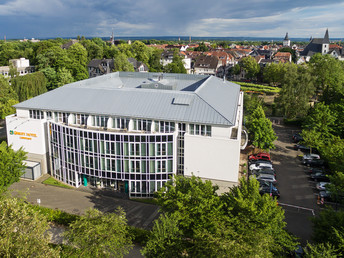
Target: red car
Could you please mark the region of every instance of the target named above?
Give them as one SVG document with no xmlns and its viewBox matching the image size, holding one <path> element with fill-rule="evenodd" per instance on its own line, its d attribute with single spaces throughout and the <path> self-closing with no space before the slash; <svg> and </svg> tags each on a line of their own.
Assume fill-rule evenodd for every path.
<svg viewBox="0 0 344 258">
<path fill-rule="evenodd" d="M 258 154 L 253 154 L 249 155 L 248 159 L 251 161 L 258 160 L 266 160 L 270 161 L 271 160 L 270 158 L 270 154 L 268 153 L 256 153 Z"/>
</svg>

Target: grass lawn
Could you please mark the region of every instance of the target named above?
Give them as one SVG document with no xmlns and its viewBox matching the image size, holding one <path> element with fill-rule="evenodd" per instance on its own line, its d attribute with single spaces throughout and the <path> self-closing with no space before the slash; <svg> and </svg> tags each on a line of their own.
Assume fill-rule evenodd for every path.
<svg viewBox="0 0 344 258">
<path fill-rule="evenodd" d="M 56 186 L 65 188 L 69 189 L 73 189 L 73 187 L 71 186 L 66 185 L 58 181 L 52 177 L 49 177 L 49 178 L 42 182 L 44 184 Z"/>
</svg>

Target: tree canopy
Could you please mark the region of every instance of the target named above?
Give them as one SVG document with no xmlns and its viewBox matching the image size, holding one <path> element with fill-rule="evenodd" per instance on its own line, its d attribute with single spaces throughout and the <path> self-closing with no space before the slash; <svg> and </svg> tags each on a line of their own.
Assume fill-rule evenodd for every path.
<svg viewBox="0 0 344 258">
<path fill-rule="evenodd" d="M 294 64 L 288 64 L 283 67 L 284 72 L 284 76 L 282 80 L 282 88 L 280 92 L 278 97 L 277 102 L 282 109 L 284 114 L 286 118 L 292 119 L 306 116 L 307 113 L 310 107 L 310 99 L 314 93 L 314 89 L 312 77 L 307 68 L 302 66 L 298 66 Z"/>
<path fill-rule="evenodd" d="M 25 166 L 23 163 L 26 157 L 26 152 L 24 152 L 22 148 L 16 151 L 13 150 L 11 146 L 7 146 L 7 144 L 4 140 L 0 145 L 0 192 L 7 189 L 12 183 L 19 181 L 20 176 L 24 173 Z"/>
<path fill-rule="evenodd" d="M 94 209 L 88 210 L 85 215 L 81 217 L 70 225 L 70 228 L 65 232 L 65 236 L 72 245 L 77 248 L 77 252 L 80 257 L 123 257 L 123 255 L 128 254 L 132 246 L 131 238 L 128 234 L 128 230 L 124 211 L 120 208 L 115 211 L 116 212 L 104 214 L 98 210 Z M 76 250 L 72 250 L 73 254 Z"/>
<path fill-rule="evenodd" d="M 277 137 L 272 127 L 272 125 L 271 121 L 267 118 L 266 119 L 265 113 L 261 105 L 258 105 L 256 109 L 251 114 L 248 119 L 247 127 L 249 131 L 249 137 L 255 147 L 266 150 L 274 148 L 275 146 L 273 142 L 277 139 Z"/>
<path fill-rule="evenodd" d="M 11 198 L 6 195 L 0 195 L 0 257 L 59 257 L 59 248 L 52 249 L 49 245 L 49 239 L 46 232 L 49 228 L 46 217 L 33 209 L 27 204 L 16 198 Z"/>
<path fill-rule="evenodd" d="M 143 254 L 147 257 L 164 257 L 168 256 L 177 257 L 181 256 L 200 257 L 248 257 L 252 256 L 271 257 L 280 255 L 289 250 L 293 249 L 296 244 L 295 239 L 285 231 L 284 213 L 273 198 L 268 195 L 260 196 L 259 191 L 259 183 L 254 179 L 247 181 L 241 180 L 240 185 L 231 189 L 221 197 L 216 194 L 217 187 L 212 185 L 210 181 L 204 181 L 194 176 L 188 178 L 177 176 L 158 192 L 157 197 L 163 213 L 154 226 L 151 237 L 143 250 Z"/>
<path fill-rule="evenodd" d="M 247 57 L 242 58 L 239 64 L 241 67 L 245 72 L 245 77 L 249 79 L 251 79 L 256 78 L 256 77 L 260 71 L 260 67 L 255 58 L 251 56 L 247 56 Z"/>
</svg>

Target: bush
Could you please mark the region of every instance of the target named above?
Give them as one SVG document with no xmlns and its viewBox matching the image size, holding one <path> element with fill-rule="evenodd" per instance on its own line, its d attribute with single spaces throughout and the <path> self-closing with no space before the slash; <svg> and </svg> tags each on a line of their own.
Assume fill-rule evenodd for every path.
<svg viewBox="0 0 344 258">
<path fill-rule="evenodd" d="M 150 231 L 143 229 L 132 226 L 128 226 L 128 231 L 130 236 L 131 236 L 134 243 L 142 245 L 145 245 L 149 239 L 151 234 L 151 231 Z"/>
<path fill-rule="evenodd" d="M 72 214 L 56 209 L 56 210 L 40 206 L 36 205 L 29 204 L 33 209 L 34 210 L 40 213 L 46 217 L 49 222 L 54 222 L 61 225 L 69 226 L 69 224 L 75 221 L 80 216 Z"/>
<path fill-rule="evenodd" d="M 247 92 L 261 93 L 272 94 L 278 93 L 280 92 L 280 88 L 271 86 L 262 85 L 250 83 L 240 82 L 233 82 L 241 86 L 241 90 Z"/>
</svg>

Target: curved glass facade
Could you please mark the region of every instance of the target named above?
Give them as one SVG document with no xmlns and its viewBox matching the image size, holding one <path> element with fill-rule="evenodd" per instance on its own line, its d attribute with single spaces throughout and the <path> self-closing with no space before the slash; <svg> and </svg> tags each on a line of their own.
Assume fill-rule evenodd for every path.
<svg viewBox="0 0 344 258">
<path fill-rule="evenodd" d="M 53 176 L 66 183 L 78 187 L 81 185 L 92 184 L 101 187 L 109 187 L 119 191 L 126 192 L 132 197 L 149 197 L 163 185 L 175 172 L 175 163 L 173 157 L 174 150 L 177 137 L 175 133 L 129 133 L 91 130 L 60 124 L 53 122 L 49 122 L 50 134 L 50 150 Z"/>
</svg>

